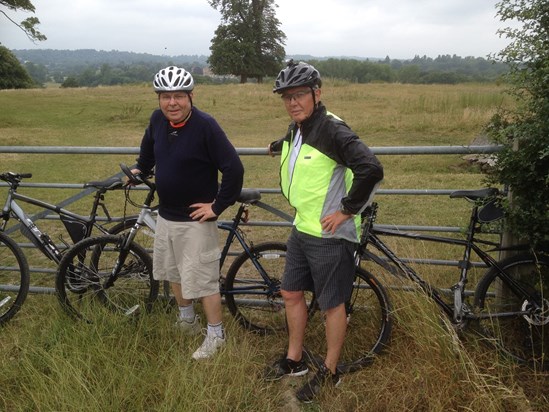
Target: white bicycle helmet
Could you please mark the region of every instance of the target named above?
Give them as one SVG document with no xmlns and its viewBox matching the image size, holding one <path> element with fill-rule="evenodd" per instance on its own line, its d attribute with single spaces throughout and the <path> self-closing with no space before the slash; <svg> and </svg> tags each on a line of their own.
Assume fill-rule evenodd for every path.
<svg viewBox="0 0 549 412">
<path fill-rule="evenodd" d="M 164 92 L 183 91 L 189 92 L 194 89 L 194 81 L 192 75 L 184 69 L 174 66 L 170 66 L 159 71 L 154 77 L 153 84 L 156 93 Z"/>
</svg>

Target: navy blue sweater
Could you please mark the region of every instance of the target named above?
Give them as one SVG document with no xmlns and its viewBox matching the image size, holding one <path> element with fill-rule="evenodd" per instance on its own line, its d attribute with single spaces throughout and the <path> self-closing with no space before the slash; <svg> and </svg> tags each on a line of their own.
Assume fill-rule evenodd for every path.
<svg viewBox="0 0 549 412">
<path fill-rule="evenodd" d="M 148 174 L 155 166 L 155 178 L 159 200 L 159 213 L 164 219 L 175 221 L 191 221 L 189 206 L 194 203 L 209 203 L 215 201 L 211 209 L 219 216 L 227 208 L 236 202 L 242 188 L 244 168 L 236 151 L 221 128 L 213 117 L 193 107 L 191 117 L 183 127 L 175 129 L 170 126 L 168 121 L 159 109 L 153 112 L 142 140 L 137 166 L 142 172 Z M 218 172 L 222 173 L 221 184 L 218 184 Z"/>
</svg>

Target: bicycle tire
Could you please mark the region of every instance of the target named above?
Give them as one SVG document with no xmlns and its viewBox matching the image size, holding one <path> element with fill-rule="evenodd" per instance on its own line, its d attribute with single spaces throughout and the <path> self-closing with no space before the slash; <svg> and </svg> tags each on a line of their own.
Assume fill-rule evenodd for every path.
<svg viewBox="0 0 549 412">
<path fill-rule="evenodd" d="M 286 319 L 284 305 L 280 291 L 280 284 L 285 264 L 286 244 L 281 242 L 265 242 L 253 246 L 250 250 L 250 255 L 244 252 L 237 256 L 230 266 L 222 287 L 225 302 L 230 312 L 245 329 L 264 334 L 286 330 Z M 261 276 L 258 267 L 264 271 L 266 277 Z M 257 263 L 257 267 L 251 257 L 252 255 Z"/>
<path fill-rule="evenodd" d="M 149 313 L 158 294 L 158 282 L 152 278 L 152 260 L 149 254 L 138 244 L 132 243 L 118 278 L 110 286 L 106 282 L 116 263 L 119 258 L 123 237 L 114 235 L 108 235 L 85 239 L 73 246 L 64 256 L 59 265 L 56 280 L 56 291 L 62 307 L 69 314 L 77 318 L 90 322 L 104 311 L 130 315 L 140 313 L 142 309 Z"/>
<path fill-rule="evenodd" d="M 526 363 L 537 368 L 546 369 L 549 363 L 549 257 L 541 255 L 516 255 L 497 263 L 507 273 L 512 274 L 515 281 L 534 296 L 540 308 L 536 312 L 529 315 L 510 315 L 510 313 L 523 311 L 529 308 L 531 304 L 503 285 L 499 275 L 499 271 L 495 268 L 490 268 L 479 282 L 475 292 L 475 304 L 479 311 L 479 330 L 489 344 L 494 346 L 504 354 L 521 363 Z"/>
<path fill-rule="evenodd" d="M 0 232 L 0 325 L 6 324 L 19 311 L 27 296 L 29 289 L 30 277 L 27 259 L 21 249 L 16 242 L 4 233 Z"/>
</svg>

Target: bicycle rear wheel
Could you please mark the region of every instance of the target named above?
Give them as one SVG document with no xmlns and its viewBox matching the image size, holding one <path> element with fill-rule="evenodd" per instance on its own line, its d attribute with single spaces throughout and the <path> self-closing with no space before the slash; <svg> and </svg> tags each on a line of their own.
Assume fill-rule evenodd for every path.
<svg viewBox="0 0 549 412">
<path fill-rule="evenodd" d="M 549 364 L 549 258 L 544 256 L 525 255 L 511 257 L 498 263 L 503 270 L 510 275 L 530 294 L 531 299 L 526 299 L 511 287 L 502 283 L 497 268 L 490 268 L 479 283 L 475 292 L 475 304 L 480 310 L 479 315 L 484 318 L 479 320 L 480 330 L 490 344 L 517 361 L 528 363 L 537 368 L 547 368 Z"/>
<path fill-rule="evenodd" d="M 121 257 L 123 236 L 108 235 L 94 238 L 85 239 L 74 246 L 65 254 L 59 266 L 56 281 L 56 288 L 59 300 L 65 311 L 71 315 L 91 322 L 97 316 L 104 311 L 131 315 L 144 311 L 150 311 L 158 293 L 158 282 L 152 278 L 152 260 L 147 252 L 139 245 L 132 243 L 115 277 L 111 275 Z"/>
<path fill-rule="evenodd" d="M 285 266 L 286 244 L 281 242 L 267 242 L 255 245 L 250 250 L 250 256 L 245 252 L 241 253 L 232 263 L 227 273 L 222 290 L 227 305 L 231 313 L 244 328 L 261 333 L 268 333 L 287 329 L 284 305 L 280 291 L 280 283 Z"/>
<path fill-rule="evenodd" d="M 345 305 L 347 314 L 347 329 L 343 346 L 338 365 L 338 370 L 342 373 L 349 373 L 364 368 L 372 363 L 376 355 L 381 353 L 388 343 L 391 335 L 392 326 L 391 307 L 389 298 L 384 288 L 372 274 L 362 268 L 357 268 L 351 296 Z M 325 345 L 325 321 L 323 315 L 310 323 L 309 327 L 313 335 L 306 345 L 308 352 L 316 354 L 325 354 L 327 349 Z"/>
<path fill-rule="evenodd" d="M 28 264 L 25 256 L 19 246 L 8 236 L 0 232 L 0 325 L 4 324 L 10 320 L 18 312 L 25 300 L 28 293 L 30 279 Z"/>
</svg>

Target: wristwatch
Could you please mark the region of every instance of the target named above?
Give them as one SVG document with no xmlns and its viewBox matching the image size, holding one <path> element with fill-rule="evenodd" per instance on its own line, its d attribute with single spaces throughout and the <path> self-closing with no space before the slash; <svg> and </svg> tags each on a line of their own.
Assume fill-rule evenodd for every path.
<svg viewBox="0 0 549 412">
<path fill-rule="evenodd" d="M 350 211 L 341 203 L 339 209 L 340 212 L 345 215 L 353 215 L 355 214 Z"/>
</svg>

